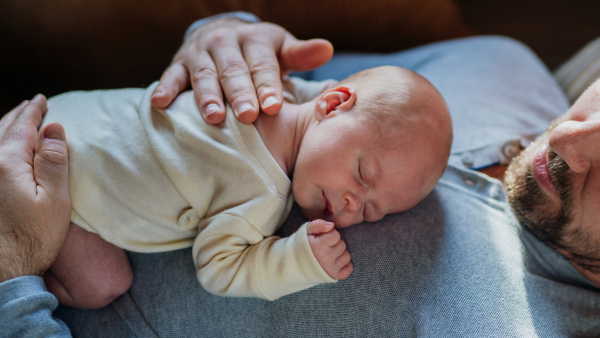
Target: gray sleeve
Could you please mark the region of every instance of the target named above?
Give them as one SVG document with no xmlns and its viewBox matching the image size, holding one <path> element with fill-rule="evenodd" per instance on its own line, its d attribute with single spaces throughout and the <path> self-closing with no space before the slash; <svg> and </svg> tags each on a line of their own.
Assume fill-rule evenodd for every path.
<svg viewBox="0 0 600 338">
<path fill-rule="evenodd" d="M 71 333 L 65 324 L 52 316 L 52 312 L 58 306 L 58 302 L 56 298 L 46 290 L 42 278 L 38 276 L 25 276 L 16 278 L 0 283 L 0 319 L 1 337 L 71 337 Z"/>
</svg>

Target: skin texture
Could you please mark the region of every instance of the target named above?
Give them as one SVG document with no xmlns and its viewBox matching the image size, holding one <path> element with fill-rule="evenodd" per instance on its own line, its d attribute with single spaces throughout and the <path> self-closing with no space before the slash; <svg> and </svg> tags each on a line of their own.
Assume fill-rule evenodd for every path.
<svg viewBox="0 0 600 338">
<path fill-rule="evenodd" d="M 563 254 L 571 263 L 576 268 L 595 285 L 600 286 L 600 200 L 600 119 L 600 82 L 597 81 L 580 97 L 566 114 L 555 121 L 548 131 L 526 149 L 508 168 L 506 179 L 509 199 L 517 211 L 524 204 L 518 197 L 522 195 L 532 196 L 536 186 L 541 193 L 530 213 L 522 216 L 531 223 L 530 227 L 535 234 L 550 232 L 550 226 L 561 226 L 558 219 L 563 215 L 563 228 L 558 237 L 549 244 Z M 534 186 L 528 189 L 519 183 L 529 174 L 535 177 Z M 535 170 L 550 174 L 551 184 L 533 175 Z M 537 221 L 543 218 L 544 214 L 554 216 L 554 222 Z M 563 164 L 564 169 L 552 169 L 551 163 Z M 541 160 L 548 164 L 539 166 L 536 162 Z"/>
<path fill-rule="evenodd" d="M 225 109 L 222 92 L 230 104 L 238 120 L 245 123 L 255 122 L 260 109 L 267 114 L 277 114 L 281 108 L 283 101 L 281 76 L 294 70 L 305 71 L 317 68 L 326 63 L 333 55 L 333 46 L 327 41 L 319 38 L 301 42 L 280 26 L 268 23 L 259 23 L 249 24 L 236 19 L 222 19 L 201 27 L 194 31 L 175 56 L 172 63 L 161 77 L 160 82 L 153 94 L 151 103 L 154 108 L 166 108 L 178 94 L 190 86 L 193 88 L 200 112 L 207 123 L 218 124 L 225 119 Z"/>
<path fill-rule="evenodd" d="M 32 101 L 23 103 L 4 116 L 0 121 L 0 282 L 16 277 L 30 275 L 42 275 L 54 261 L 66 236 L 70 217 L 70 200 L 68 182 L 68 153 L 64 130 L 60 124 L 49 124 L 37 134 L 43 115 L 46 111 L 46 98 L 38 94 Z"/>
<path fill-rule="evenodd" d="M 338 231 L 334 229 L 334 223 L 318 219 L 310 222 L 307 228 L 309 243 L 313 252 L 319 263 L 329 276 L 339 280 L 347 278 L 353 272 L 353 267 L 350 254 L 346 248 L 346 243 L 342 240 Z"/>
<path fill-rule="evenodd" d="M 103 307 L 109 304 L 129 289 L 133 281 L 133 272 L 128 259 L 124 250 L 104 240 L 98 235 L 85 230 L 71 222 L 66 239 L 54 264 L 44 277 L 44 281 L 48 290 L 55 295 L 61 304 L 84 309 L 94 309 Z"/>
<path fill-rule="evenodd" d="M 363 97 L 372 98 L 370 91 L 380 89 L 362 79 L 346 82 L 328 90 L 312 101 L 302 105 L 284 104 L 281 113 L 275 116 L 260 115 L 255 125 L 265 144 L 284 172 L 292 177 L 293 196 L 308 220 L 324 220 L 312 224 L 319 229 L 318 234 L 323 236 L 329 233 L 332 239 L 319 241 L 309 235 L 309 242 L 318 261 L 331 277 L 339 279 L 339 267 L 333 263 L 349 255 L 346 250 L 327 250 L 333 246 L 343 246 L 335 228 L 342 228 L 365 221 L 376 222 L 388 214 L 408 210 L 425 198 L 433 188 L 445 168 L 449 154 L 452 132 L 449 114 L 445 103 L 435 88 L 415 73 L 396 67 L 381 67 L 369 71 L 368 75 L 376 82 L 388 84 L 398 82 L 411 90 L 420 89 L 406 95 L 409 100 L 385 105 L 403 116 L 401 123 L 388 118 L 383 128 L 377 112 L 360 112 L 358 101 Z M 426 97 L 428 102 L 439 101 L 431 108 L 412 113 L 406 111 L 418 103 L 420 95 Z M 332 222 L 325 226 L 324 221 Z M 401 93 L 393 89 L 394 94 Z"/>
</svg>

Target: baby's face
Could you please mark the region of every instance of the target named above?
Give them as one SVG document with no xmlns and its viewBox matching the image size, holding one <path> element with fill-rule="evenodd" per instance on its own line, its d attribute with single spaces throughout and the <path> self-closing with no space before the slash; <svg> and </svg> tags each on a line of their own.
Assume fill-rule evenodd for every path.
<svg viewBox="0 0 600 338">
<path fill-rule="evenodd" d="M 422 142 L 429 131 L 418 126 L 397 131 L 386 138 L 382 137 L 380 129 L 375 124 L 362 122 L 349 114 L 342 114 L 322 121 L 308 130 L 301 144 L 293 175 L 292 186 L 294 197 L 308 219 L 324 219 L 335 223 L 335 228 L 342 228 L 365 221 L 372 222 L 378 221 L 387 214 L 400 212 L 411 208 L 423 199 L 430 190 L 426 187 L 432 179 L 431 168 L 426 168 L 429 162 L 422 159 L 429 155 Z M 386 146 L 385 141 L 393 141 L 394 147 Z"/>
</svg>

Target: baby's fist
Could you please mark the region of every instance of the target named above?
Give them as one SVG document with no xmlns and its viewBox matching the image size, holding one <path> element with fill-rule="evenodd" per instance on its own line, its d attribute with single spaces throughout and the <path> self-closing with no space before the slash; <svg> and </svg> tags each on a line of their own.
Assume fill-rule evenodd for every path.
<svg viewBox="0 0 600 338">
<path fill-rule="evenodd" d="M 314 254 L 322 268 L 327 272 L 330 277 L 338 280 L 347 278 L 353 270 L 350 254 L 346 249 L 346 244 L 341 238 L 339 232 L 334 229 L 334 223 L 324 221 L 324 220 L 317 219 L 309 223 L 307 227 L 307 231 L 309 243 Z"/>
</svg>

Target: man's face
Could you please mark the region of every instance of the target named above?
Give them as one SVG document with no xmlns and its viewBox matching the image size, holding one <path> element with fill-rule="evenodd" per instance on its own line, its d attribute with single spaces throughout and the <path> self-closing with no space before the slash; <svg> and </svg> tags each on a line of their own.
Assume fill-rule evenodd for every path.
<svg viewBox="0 0 600 338">
<path fill-rule="evenodd" d="M 302 142 L 293 174 L 292 186 L 294 197 L 308 219 L 323 219 L 334 222 L 336 228 L 342 228 L 365 221 L 373 222 L 381 219 L 387 214 L 406 210 L 417 204 L 425 195 L 424 182 L 428 169 L 423 167 L 426 161 L 420 160 L 419 155 L 423 156 L 422 150 L 423 144 L 417 141 L 419 137 L 424 137 L 428 133 L 418 128 L 404 128 L 385 138 L 380 136 L 380 128 L 371 123 L 358 121 L 350 112 L 324 119 L 308 130 Z M 394 147 L 384 144 L 393 139 Z"/>
<path fill-rule="evenodd" d="M 511 164 L 507 172 L 506 181 L 509 199 L 520 221 L 542 239 L 562 253 L 585 276 L 595 284 L 600 286 L 600 81 L 596 81 L 580 98 L 564 116 L 556 120 L 548 130 L 533 143 L 517 158 Z"/>
</svg>

